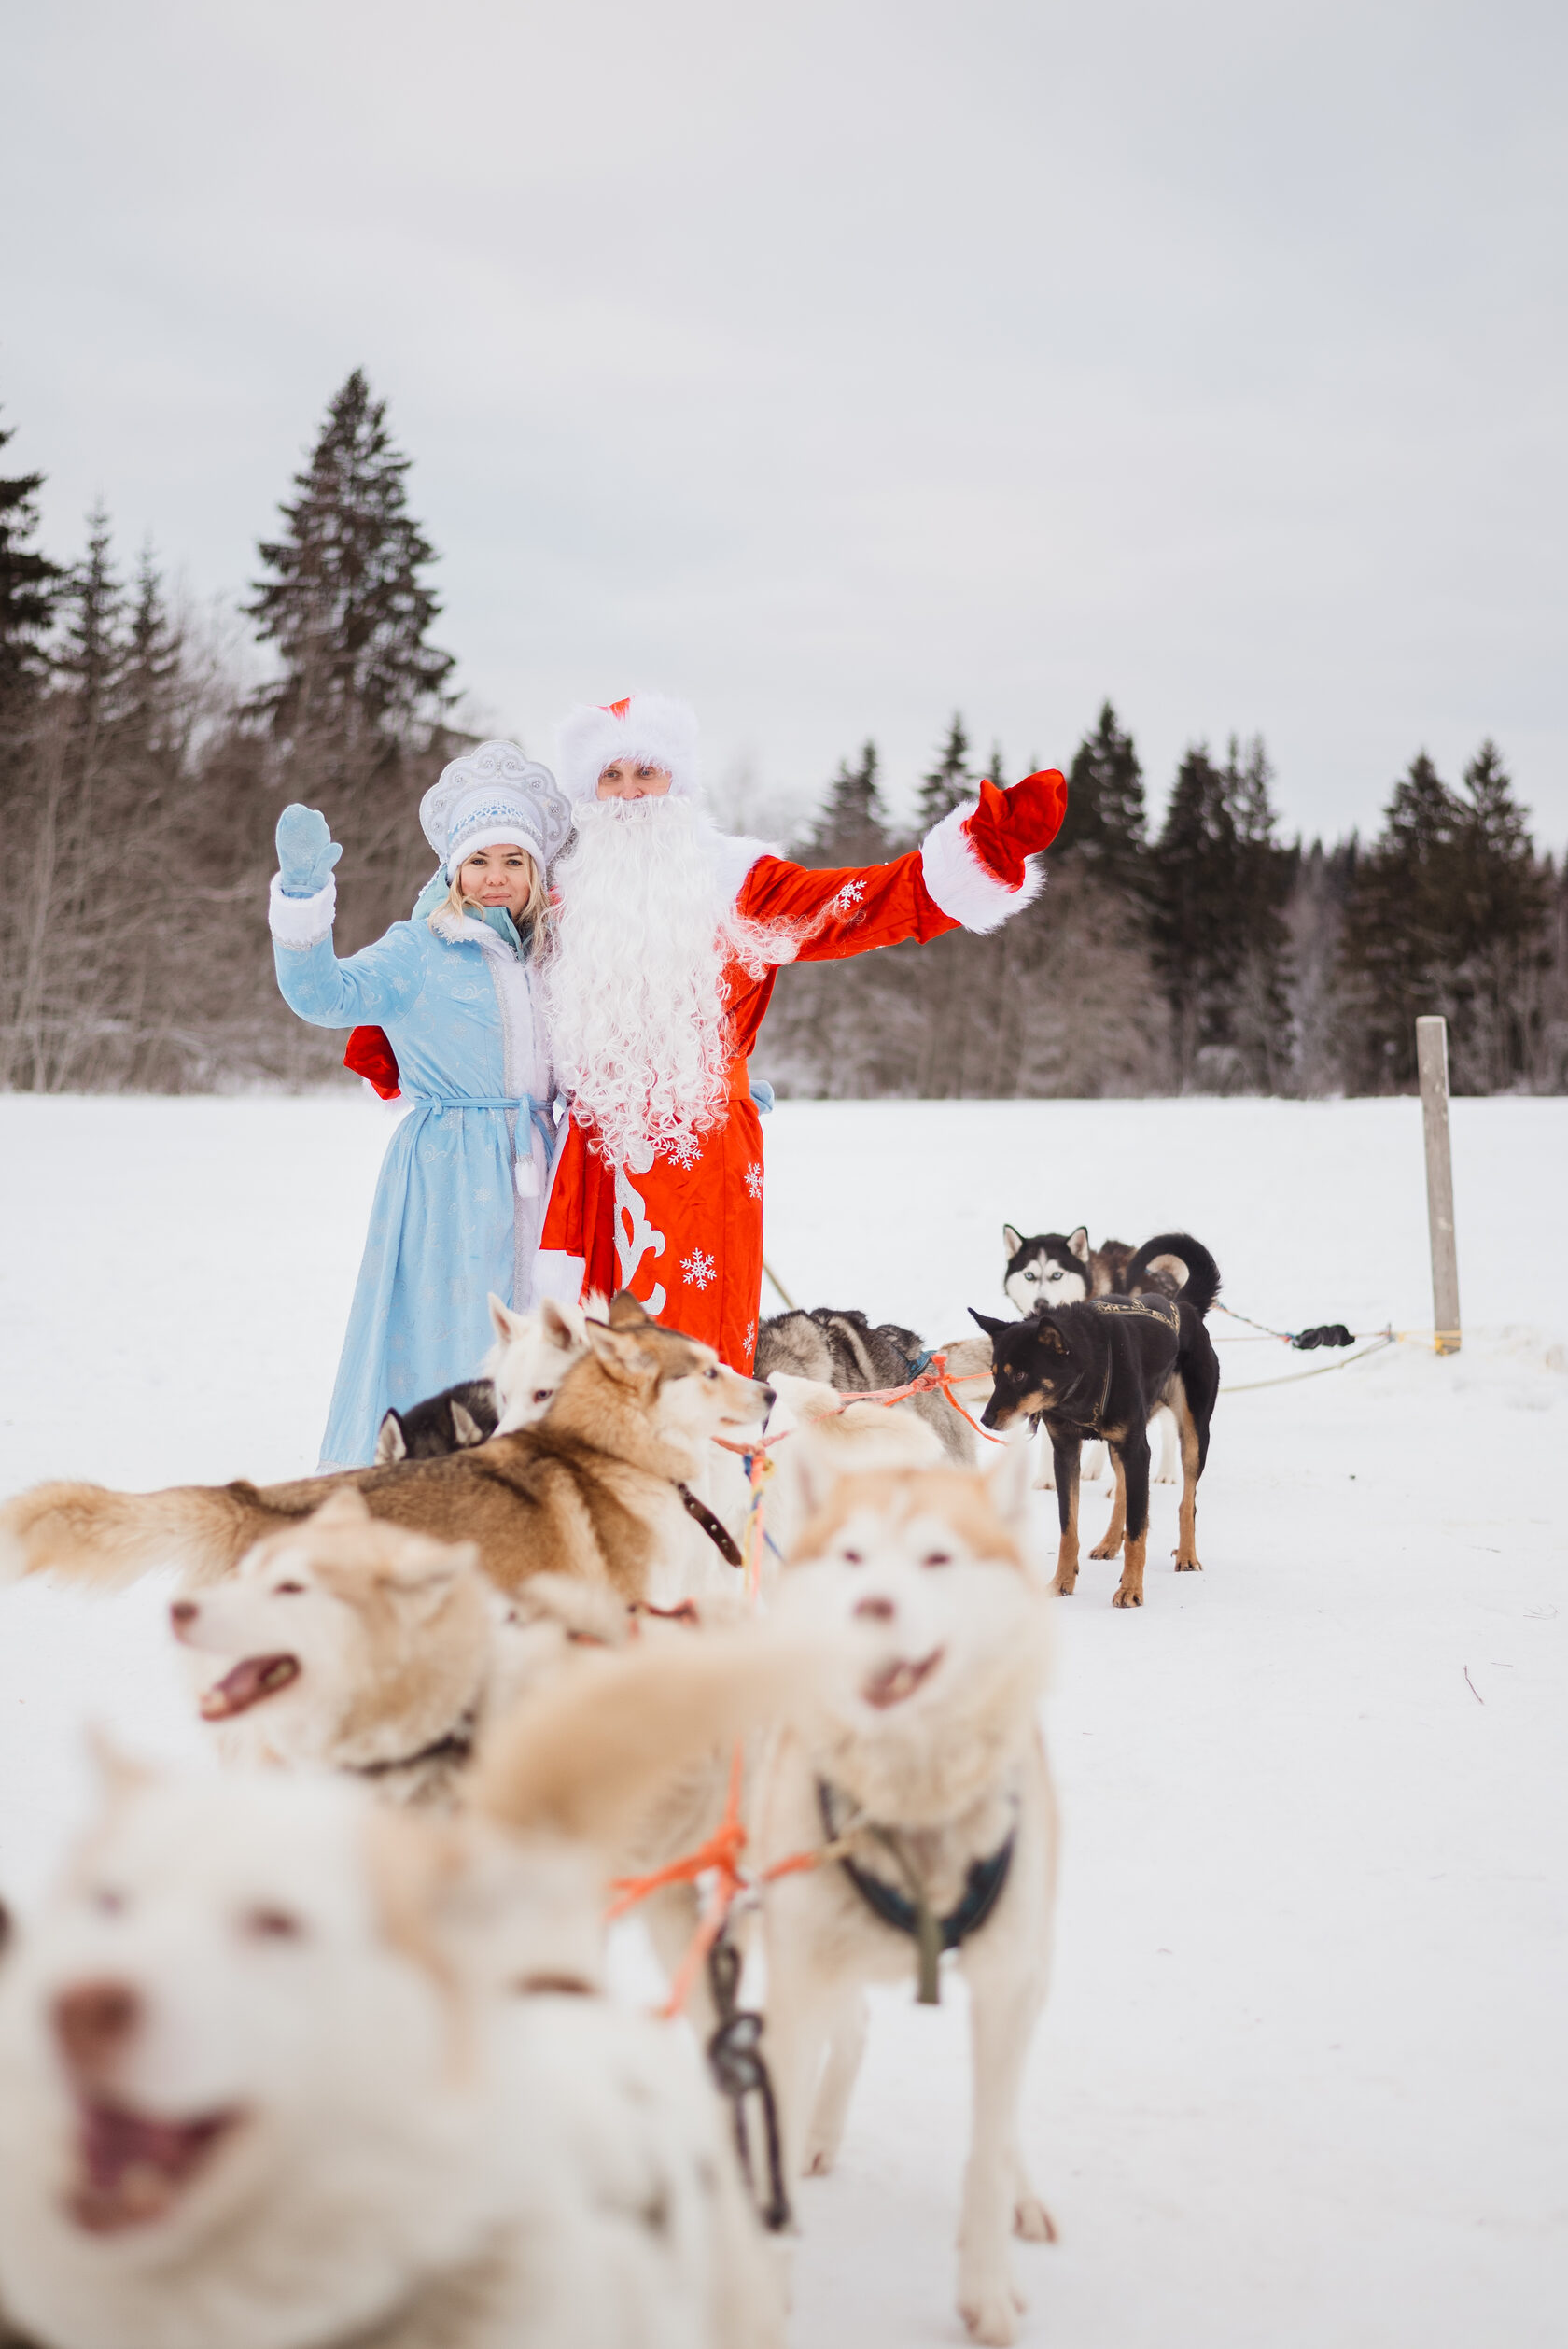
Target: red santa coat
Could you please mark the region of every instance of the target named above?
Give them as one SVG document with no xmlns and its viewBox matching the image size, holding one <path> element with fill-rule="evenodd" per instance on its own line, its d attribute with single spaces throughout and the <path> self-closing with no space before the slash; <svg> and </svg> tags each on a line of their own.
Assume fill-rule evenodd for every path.
<svg viewBox="0 0 1568 2349">
<path fill-rule="evenodd" d="M 540 1286 L 558 1295 L 577 1270 L 581 1293 L 630 1290 L 655 1318 L 713 1346 L 731 1367 L 749 1372 L 755 1349 L 762 1282 L 763 1163 L 760 1118 L 749 1093 L 748 1059 L 771 998 L 777 970 L 754 978 L 732 958 L 725 979 L 734 1044 L 728 1116 L 723 1125 L 662 1152 L 649 1170 L 632 1174 L 607 1164 L 574 1120 L 559 1155 L 541 1240 Z M 795 960 L 844 959 L 913 938 L 924 943 L 960 926 L 988 931 L 1032 896 L 1021 861 L 994 859 L 1017 877 L 1012 884 L 988 868 L 973 837 L 961 838 L 956 810 L 919 849 L 881 866 L 812 869 L 766 854 L 750 866 L 738 893 L 737 908 L 749 921 L 806 932 Z M 1065 811 L 1065 783 L 1053 771 L 1042 823 L 1037 791 L 1024 852 L 1048 845 Z"/>
</svg>

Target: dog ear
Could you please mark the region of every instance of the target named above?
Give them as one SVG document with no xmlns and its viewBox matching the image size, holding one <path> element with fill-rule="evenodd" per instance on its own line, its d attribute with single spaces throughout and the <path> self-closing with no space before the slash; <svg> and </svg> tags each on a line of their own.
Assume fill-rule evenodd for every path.
<svg viewBox="0 0 1568 2349">
<path fill-rule="evenodd" d="M 1050 1317 L 1048 1310 L 1044 1310 L 1030 1317 L 1030 1325 L 1034 1331 L 1037 1341 L 1044 1349 L 1065 1356 L 1068 1351 L 1067 1343 L 1060 1330 Z"/>
<path fill-rule="evenodd" d="M 1004 1223 L 1003 1228 L 1004 1253 L 1009 1260 L 1024 1246 L 1023 1235 L 1009 1223 Z"/>
<path fill-rule="evenodd" d="M 379 1428 L 373 1464 L 379 1466 L 397 1464 L 407 1456 L 407 1444 L 402 1426 L 396 1409 L 388 1407 Z"/>
<path fill-rule="evenodd" d="M 999 1519 L 1022 1545 L 1029 1519 L 1031 1470 L 1031 1449 L 1027 1429 L 1019 1429 L 1010 1435 L 986 1466 L 986 1479 L 990 1500 Z"/>
<path fill-rule="evenodd" d="M 366 1524 L 371 1522 L 371 1512 L 358 1489 L 350 1484 L 340 1486 L 321 1504 L 309 1520 L 313 1525 L 327 1526 Z"/>
<path fill-rule="evenodd" d="M 513 1313 L 494 1292 L 489 1292 L 487 1299 L 491 1321 L 497 1336 L 503 1345 L 511 1342 L 524 1329 L 525 1317 Z"/>
<path fill-rule="evenodd" d="M 589 1351 L 599 1367 L 609 1375 L 623 1385 L 638 1385 L 650 1371 L 642 1350 L 632 1339 L 611 1328 L 596 1323 L 584 1323 L 584 1333 Z"/>
<path fill-rule="evenodd" d="M 1090 1249 L 1087 1228 L 1081 1226 L 1076 1228 L 1069 1237 L 1067 1243 L 1068 1249 L 1078 1260 L 1086 1266 L 1090 1258 Z"/>
<path fill-rule="evenodd" d="M 608 1322 L 610 1329 L 620 1330 L 648 1326 L 650 1317 L 642 1305 L 628 1289 L 622 1288 L 611 1301 L 608 1312 Z"/>
<path fill-rule="evenodd" d="M 450 1407 L 454 1432 L 458 1449 L 470 1448 L 483 1442 L 484 1436 L 483 1428 L 462 1403 L 455 1400 Z"/>
<path fill-rule="evenodd" d="M 583 1335 L 584 1315 L 581 1307 L 565 1305 L 554 1300 L 545 1300 L 540 1309 L 541 1325 L 546 1337 L 559 1351 L 579 1352 L 585 1342 Z"/>
<path fill-rule="evenodd" d="M 991 1317 L 973 1308 L 969 1308 L 971 1316 L 987 1335 L 993 1339 L 1004 1331 L 1018 1325 Z"/>
</svg>

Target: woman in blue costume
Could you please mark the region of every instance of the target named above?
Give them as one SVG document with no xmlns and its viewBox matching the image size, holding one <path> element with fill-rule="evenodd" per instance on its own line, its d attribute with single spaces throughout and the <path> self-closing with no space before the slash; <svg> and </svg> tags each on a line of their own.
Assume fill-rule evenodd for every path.
<svg viewBox="0 0 1568 2349">
<path fill-rule="evenodd" d="M 323 1469 L 369 1464 L 383 1415 L 475 1374 L 492 1338 L 486 1292 L 523 1311 L 532 1302 L 532 1278 L 553 1151 L 551 1069 L 530 968 L 546 923 L 545 871 L 570 832 L 570 807 L 548 772 L 509 742 L 490 741 L 449 765 L 420 804 L 420 822 L 441 865 L 407 920 L 343 962 L 332 952 L 337 847 L 320 812 L 294 804 L 279 818 L 270 913 L 278 983 L 287 1003 L 306 1020 L 325 1028 L 380 1027 L 396 1053 L 402 1092 L 414 1105 L 395 1131 L 381 1173 L 322 1449 Z"/>
</svg>

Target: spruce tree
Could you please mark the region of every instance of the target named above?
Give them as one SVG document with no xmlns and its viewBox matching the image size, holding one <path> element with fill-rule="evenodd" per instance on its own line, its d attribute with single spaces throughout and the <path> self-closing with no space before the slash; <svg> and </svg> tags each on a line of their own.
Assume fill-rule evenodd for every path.
<svg viewBox="0 0 1568 2349">
<path fill-rule="evenodd" d="M 56 655 L 57 668 L 74 695 L 76 730 L 84 737 L 94 737 L 114 718 L 126 654 L 123 626 L 125 597 L 112 559 L 112 533 L 107 513 L 100 503 L 89 515 L 87 557 L 70 572 L 63 598 L 65 619 L 63 640 Z"/>
<path fill-rule="evenodd" d="M 878 783 L 878 757 L 875 743 L 868 738 L 856 764 L 843 760 L 817 822 L 803 844 L 803 861 L 817 867 L 875 864 L 887 860 L 891 845 L 887 816 Z"/>
<path fill-rule="evenodd" d="M 20 476 L 0 476 L 0 715 L 21 696 L 37 689 L 47 677 L 49 663 L 44 648 L 65 572 L 29 544 L 38 527 L 36 496 L 45 477 L 35 472 Z M 0 429 L 0 450 L 14 437 L 14 429 Z"/>
<path fill-rule="evenodd" d="M 181 633 L 171 619 L 151 543 L 145 544 L 139 559 L 124 648 L 120 695 L 120 723 L 131 754 L 158 756 L 170 749 L 178 728 L 181 674 Z"/>
<path fill-rule="evenodd" d="M 1413 1020 L 1421 1013 L 1449 1011 L 1454 1007 L 1453 970 L 1461 925 L 1456 848 L 1464 822 L 1461 805 L 1424 752 L 1416 756 L 1390 796 L 1380 834 L 1360 861 L 1347 915 L 1341 989 L 1347 1023 L 1353 1038 L 1352 1083 L 1376 1091 L 1407 1088 L 1415 1078 Z"/>
<path fill-rule="evenodd" d="M 1178 771 L 1161 833 L 1150 855 L 1151 934 L 1156 963 L 1170 1006 L 1178 1080 L 1183 1087 L 1198 1072 L 1198 1054 L 1207 1055 L 1210 1073 L 1226 1085 L 1278 1086 L 1288 1061 L 1288 1018 L 1283 987 L 1286 937 L 1281 909 L 1289 883 L 1289 862 L 1276 841 L 1267 762 L 1260 738 L 1244 754 L 1233 738 L 1225 767 L 1218 767 L 1202 745 L 1189 749 Z"/>
<path fill-rule="evenodd" d="M 1111 702 L 1104 702 L 1096 727 L 1080 743 L 1070 768 L 1067 813 L 1056 844 L 1056 854 L 1075 851 L 1124 891 L 1135 888 L 1142 877 L 1147 854 L 1146 809 L 1141 769 L 1131 737 L 1120 727 Z"/>
<path fill-rule="evenodd" d="M 956 710 L 934 768 L 923 778 L 918 803 L 920 828 L 923 834 L 955 808 L 974 796 L 974 783 L 968 767 L 969 741 L 959 714 Z"/>
<path fill-rule="evenodd" d="M 436 558 L 433 547 L 406 509 L 405 478 L 411 460 L 397 450 L 385 425 L 385 401 L 374 399 L 362 370 L 355 369 L 334 399 L 308 467 L 296 477 L 297 498 L 280 509 L 287 527 L 280 538 L 258 549 L 272 576 L 257 584 L 246 610 L 262 640 L 277 646 L 283 673 L 255 699 L 275 734 L 296 742 L 311 738 L 359 750 L 370 741 L 404 742 L 422 718 L 433 717 L 455 660 L 425 641 L 441 604 L 421 575 Z"/>
</svg>

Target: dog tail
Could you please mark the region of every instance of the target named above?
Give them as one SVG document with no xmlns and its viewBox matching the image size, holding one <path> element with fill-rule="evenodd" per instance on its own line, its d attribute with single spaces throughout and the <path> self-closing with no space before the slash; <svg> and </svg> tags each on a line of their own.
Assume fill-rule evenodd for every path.
<svg viewBox="0 0 1568 2349">
<path fill-rule="evenodd" d="M 1221 1281 L 1218 1266 L 1209 1250 L 1188 1233 L 1164 1233 L 1145 1242 L 1129 1259 L 1125 1277 L 1126 1293 L 1134 1296 L 1146 1289 L 1179 1298 L 1195 1308 L 1200 1316 L 1206 1315 L 1218 1296 Z"/>
<path fill-rule="evenodd" d="M 211 1580 L 231 1568 L 266 1526 L 250 1487 L 177 1487 L 147 1494 L 122 1493 L 82 1482 L 43 1483 L 0 1505 L 0 1584 L 48 1570 L 105 1591 L 123 1587 L 148 1571 L 168 1566 Z"/>
<path fill-rule="evenodd" d="M 655 1649 L 585 1658 L 557 1682 L 520 1703 L 486 1741 L 472 1784 L 475 1807 L 513 1831 L 553 1833 L 588 1841 L 609 1853 L 623 1850 L 673 1777 L 805 1697 L 820 1653 L 749 1626 L 730 1631 L 703 1632 Z"/>
</svg>

